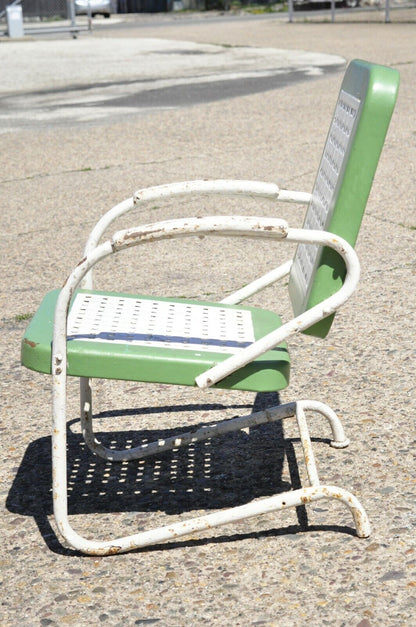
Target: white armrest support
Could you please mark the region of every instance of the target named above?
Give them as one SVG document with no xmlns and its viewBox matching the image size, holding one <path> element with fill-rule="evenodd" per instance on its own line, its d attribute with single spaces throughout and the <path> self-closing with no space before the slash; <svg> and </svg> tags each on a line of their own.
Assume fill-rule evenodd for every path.
<svg viewBox="0 0 416 627">
<path fill-rule="evenodd" d="M 75 290 L 89 270 L 99 261 L 111 254 L 138 244 L 165 239 L 196 235 L 235 235 L 276 239 L 299 243 L 308 243 L 331 247 L 339 253 L 345 261 L 347 272 L 344 284 L 335 294 L 229 358 L 197 377 L 196 384 L 202 388 L 209 387 L 276 346 L 293 334 L 303 330 L 336 311 L 349 297 L 354 291 L 358 283 L 360 270 L 357 256 L 353 248 L 343 239 L 328 232 L 288 228 L 286 221 L 277 219 L 241 216 L 216 216 L 212 217 L 181 219 L 155 223 L 117 232 L 112 239 L 97 247 L 86 256 L 74 269 L 64 285 L 58 299 L 55 315 L 52 364 L 59 363 L 59 375 L 65 371 L 66 357 L 66 320 L 70 301 Z"/>
<path fill-rule="evenodd" d="M 292 259 L 288 260 L 288 261 L 248 284 L 247 285 L 231 294 L 219 302 L 225 304 L 237 304 L 254 294 L 258 292 L 281 279 L 289 274 L 292 266 Z"/>
<path fill-rule="evenodd" d="M 96 263 L 108 256 L 127 248 L 159 240 L 183 237 L 207 235 L 228 236 L 242 236 L 255 238 L 282 239 L 286 238 L 288 231 L 287 223 L 283 220 L 270 218 L 239 216 L 212 216 L 210 217 L 178 219 L 154 223 L 120 231 L 114 234 L 113 238 L 96 247 L 85 256 L 73 270 L 65 282 L 59 295 L 55 311 L 53 349 L 53 360 L 56 353 L 62 356 L 66 355 L 66 319 L 71 299 L 75 291 L 83 279 Z M 60 374 L 64 369 L 63 363 L 66 359 L 60 358 Z"/>
</svg>

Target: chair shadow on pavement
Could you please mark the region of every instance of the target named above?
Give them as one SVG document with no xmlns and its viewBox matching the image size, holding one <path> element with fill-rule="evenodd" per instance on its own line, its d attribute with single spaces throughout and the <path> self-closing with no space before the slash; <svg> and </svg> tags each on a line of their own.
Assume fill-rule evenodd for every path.
<svg viewBox="0 0 416 627">
<path fill-rule="evenodd" d="M 292 441 L 285 440 L 282 423 L 279 421 L 250 428 L 249 432 L 239 431 L 196 443 L 143 459 L 126 462 L 108 462 L 91 453 L 80 434 L 74 433 L 68 427 L 68 514 L 81 514 L 127 512 L 150 512 L 161 511 L 171 515 L 196 510 L 210 510 L 237 506 L 258 498 L 301 487 L 299 474 Z M 52 514 L 51 465 L 51 437 L 38 438 L 28 446 L 7 498 L 6 507 L 11 512 L 27 516 L 33 516 L 48 547 L 56 553 L 71 554 L 75 552 L 62 548 L 47 518 Z M 180 434 L 180 429 L 156 429 L 151 430 L 96 433 L 105 445 L 116 448 L 123 448 Z M 274 534 L 293 533 L 308 528 L 306 509 L 301 506 L 296 508 L 298 525 L 290 528 L 273 530 Z M 277 394 L 257 394 L 253 412 L 279 403 Z M 98 413 L 97 418 L 111 418 L 124 415 L 152 413 L 153 408 Z M 197 409 L 203 412 L 211 411 L 216 418 L 221 405 L 199 405 Z M 288 461 L 291 483 L 281 480 L 285 456 Z M 191 540 L 192 544 L 222 541 L 219 537 L 212 539 Z M 171 411 L 188 411 L 190 406 L 174 406 Z M 259 532 L 254 532 L 237 537 L 256 537 Z M 182 545 L 185 541 L 175 542 L 175 546 Z M 222 539 L 232 540 L 229 534 Z"/>
</svg>

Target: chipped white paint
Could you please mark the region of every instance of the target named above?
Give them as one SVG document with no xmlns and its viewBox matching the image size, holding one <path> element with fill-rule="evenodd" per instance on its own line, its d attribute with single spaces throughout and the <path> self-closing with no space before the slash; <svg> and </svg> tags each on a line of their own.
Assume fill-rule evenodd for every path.
<svg viewBox="0 0 416 627">
<path fill-rule="evenodd" d="M 86 244 L 84 253 L 86 255 L 98 245 L 105 232 L 115 220 L 133 210 L 139 210 L 142 204 L 169 197 L 197 194 L 258 197 L 266 200 L 305 204 L 311 200 L 311 194 L 306 192 L 281 189 L 274 183 L 266 183 L 254 181 L 219 179 L 221 180 L 194 180 L 156 186 L 138 190 L 133 197 L 128 198 L 116 205 L 102 216 L 91 232 Z M 83 278 L 82 287 L 92 289 L 92 275 L 91 271 Z"/>
<path fill-rule="evenodd" d="M 308 504 L 321 500 L 330 499 L 336 500 L 348 507 L 352 515 L 356 528 L 358 537 L 364 538 L 370 535 L 371 529 L 365 512 L 357 498 L 349 492 L 336 486 L 327 485 L 323 486 L 311 486 L 277 495 L 203 516 L 190 519 L 136 534 L 106 541 L 100 541 L 88 540 L 82 537 L 73 530 L 66 519 L 62 519 L 58 524 L 59 530 L 73 548 L 77 549 L 87 554 L 100 555 L 111 555 L 168 541 L 230 523 L 276 511 Z"/>
</svg>

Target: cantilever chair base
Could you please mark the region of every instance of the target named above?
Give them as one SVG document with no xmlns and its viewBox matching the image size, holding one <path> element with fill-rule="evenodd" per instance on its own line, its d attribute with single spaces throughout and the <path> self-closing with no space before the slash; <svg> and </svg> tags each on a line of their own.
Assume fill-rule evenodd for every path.
<svg viewBox="0 0 416 627">
<path fill-rule="evenodd" d="M 313 401 L 299 401 L 274 407 L 266 410 L 224 421 L 164 440 L 121 451 L 106 448 L 95 438 L 88 412 L 84 413 L 82 423 L 85 441 L 93 452 L 103 458 L 115 462 L 139 459 L 210 438 L 242 429 L 286 419 L 295 416 L 297 421 L 303 453 L 310 485 L 296 490 L 289 491 L 195 518 L 191 518 L 147 531 L 105 541 L 97 541 L 86 539 L 74 531 L 70 524 L 67 512 L 56 508 L 55 515 L 58 528 L 71 547 L 85 553 L 95 555 L 109 555 L 146 547 L 211 529 L 218 526 L 293 507 L 297 507 L 321 500 L 332 500 L 339 501 L 350 510 L 358 537 L 365 538 L 370 535 L 371 529 L 367 514 L 357 498 L 349 492 L 339 487 L 320 483 L 311 441 L 304 411 L 317 412 L 328 420 L 332 434 L 331 447 L 342 448 L 348 446 L 349 441 L 345 437 L 343 428 L 336 414 L 325 404 Z M 64 446 L 65 430 L 54 441 L 61 439 Z"/>
</svg>

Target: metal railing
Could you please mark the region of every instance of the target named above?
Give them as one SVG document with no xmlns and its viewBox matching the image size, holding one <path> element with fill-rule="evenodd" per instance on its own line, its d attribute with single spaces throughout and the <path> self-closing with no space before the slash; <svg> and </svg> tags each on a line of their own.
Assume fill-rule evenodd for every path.
<svg viewBox="0 0 416 627">
<path fill-rule="evenodd" d="M 374 2 L 359 2 L 351 8 L 347 8 L 348 5 L 338 0 L 328 0 L 326 9 L 321 9 L 319 13 L 313 11 L 314 19 L 317 19 L 320 14 L 330 15 L 330 20 L 333 24 L 336 20 L 336 16 L 342 13 L 348 14 L 352 20 L 352 16 L 362 12 L 373 12 L 384 13 L 384 23 L 391 23 L 391 12 L 404 9 L 412 9 L 416 8 L 416 1 L 412 0 L 405 2 L 393 0 L 377 0 Z M 295 22 L 295 15 L 303 19 L 306 11 L 308 12 L 308 17 L 312 17 L 311 7 L 314 6 L 314 0 L 310 3 L 305 1 L 304 5 L 298 0 L 287 0 L 289 22 Z"/>
</svg>

